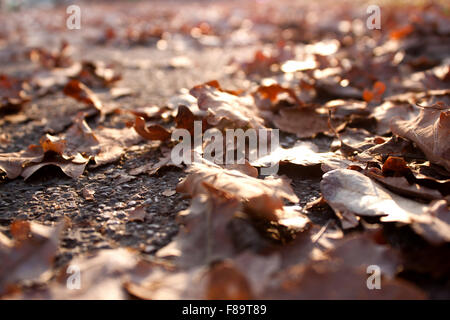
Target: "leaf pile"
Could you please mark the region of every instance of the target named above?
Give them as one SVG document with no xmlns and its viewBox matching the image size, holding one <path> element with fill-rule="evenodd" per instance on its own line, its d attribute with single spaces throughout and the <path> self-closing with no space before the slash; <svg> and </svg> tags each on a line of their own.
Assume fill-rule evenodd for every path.
<svg viewBox="0 0 450 320">
<path fill-rule="evenodd" d="M 211 5 L 211 12 L 194 5 L 160 5 L 155 8 L 140 2 L 133 8 L 124 4 L 98 4 L 86 23 L 86 42 L 102 48 L 139 47 L 163 51 L 233 49 L 234 58 L 229 61 L 221 81 L 211 80 L 183 89 L 164 105 L 135 107 L 132 89 L 114 87 L 130 77 L 113 63 L 73 59 L 66 41 L 56 50 L 33 47 L 27 54 L 37 70 L 26 77 L 0 74 L 0 121 L 15 123 L 7 114 L 23 115 L 19 123 L 46 117 L 46 126 L 30 146 L 0 153 L 0 170 L 3 184 L 21 176 L 26 181 L 43 167 L 56 167 L 73 180 L 103 165 L 130 161 L 129 151 L 147 148 L 160 159 L 119 173 L 126 180 L 144 174 L 156 176 L 154 181 L 164 180 L 161 168 L 174 167 L 183 170 L 183 179 L 162 194 L 168 198 L 177 192 L 190 199 L 190 207 L 176 214 L 180 232 L 153 255 L 125 248 L 102 249 L 94 254 L 81 254 L 62 266 L 55 263 L 61 233 L 75 226 L 69 218 L 52 226 L 16 219 L 0 237 L 0 296 L 7 298 L 81 299 L 428 299 L 427 287 L 416 279 L 426 279 L 432 283 L 448 283 L 450 232 L 450 82 L 448 15 L 440 4 L 383 6 L 383 30 L 367 30 L 358 4 L 338 4 L 325 0 L 318 5 L 284 1 L 274 6 L 246 0 L 238 7 L 231 3 L 218 2 Z M 202 133 L 209 129 L 224 134 L 228 129 L 280 131 L 280 146 L 253 159 L 247 149 L 242 163 L 224 163 L 225 154 L 207 160 L 199 150 L 192 150 L 194 163 L 175 164 L 170 153 L 181 143 L 170 138 L 177 128 L 194 134 L 196 120 L 202 124 Z M 36 107 L 22 108 L 29 99 L 33 102 L 45 96 L 51 100 L 69 96 L 71 104 L 55 118 Z M 127 221 L 140 225 L 148 223 L 145 203 L 128 211 Z M 188 70 L 200 62 L 187 57 L 175 57 L 162 68 Z M 367 283 L 369 265 L 381 268 L 381 290 L 368 290 Z M 78 266 L 83 278 L 81 290 L 68 290 L 71 266 Z M 95 203 L 94 191 L 84 188 L 82 197 Z M 266 177 L 262 171 L 273 164 L 280 170 Z M 308 187 L 317 189 L 317 196 L 306 196 Z M 202 148 L 210 147 L 210 141 L 202 141 Z M 247 56 L 240 54 L 241 48 L 249 49 Z M 112 18 L 122 23 L 111 26 Z M 104 8 L 111 19 L 104 19 Z"/>
</svg>

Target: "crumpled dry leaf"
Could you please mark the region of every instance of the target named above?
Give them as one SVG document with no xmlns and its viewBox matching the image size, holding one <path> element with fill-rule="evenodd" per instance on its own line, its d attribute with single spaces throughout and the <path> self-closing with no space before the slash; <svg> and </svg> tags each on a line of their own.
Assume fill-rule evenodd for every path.
<svg viewBox="0 0 450 320">
<path fill-rule="evenodd" d="M 401 270 L 401 259 L 398 251 L 395 250 L 388 246 L 375 243 L 373 235 L 370 232 L 362 234 L 354 235 L 343 239 L 336 243 L 336 246 L 326 253 L 327 257 L 331 259 L 338 259 L 346 266 L 355 268 L 362 267 L 366 268 L 371 265 L 376 265 L 380 267 L 383 276 L 391 279 L 395 277 L 397 273 Z"/>
<path fill-rule="evenodd" d="M 85 84 L 87 86 L 93 88 L 101 88 L 110 87 L 118 81 L 122 79 L 121 75 L 114 71 L 114 69 L 106 66 L 101 62 L 82 61 L 81 68 L 78 74 L 75 75 L 74 78 Z"/>
<path fill-rule="evenodd" d="M 40 139 L 40 145 L 31 145 L 27 150 L 19 152 L 0 154 L 0 169 L 6 172 L 8 178 L 12 179 L 22 175 L 26 180 L 42 167 L 52 165 L 59 167 L 66 175 L 73 178 L 77 178 L 82 175 L 86 166 L 90 159 L 94 160 L 96 167 L 105 164 L 118 160 L 121 156 L 126 148 L 136 144 L 141 139 L 133 128 L 126 128 L 120 129 L 100 127 L 93 132 L 84 119 L 84 114 L 81 113 L 75 117 L 73 125 L 69 128 L 65 134 L 60 137 L 52 136 L 48 134 Z"/>
<path fill-rule="evenodd" d="M 239 128 L 244 128 L 248 127 L 256 129 L 260 129 L 265 128 L 264 124 L 264 120 L 260 115 L 252 96 L 237 96 L 220 90 L 209 85 L 205 85 L 198 87 L 196 87 L 189 92 L 197 99 L 198 109 L 208 111 L 207 120 L 209 124 L 216 127 L 220 126 L 220 122 L 224 121 L 229 125 Z"/>
<path fill-rule="evenodd" d="M 83 173 L 85 169 L 86 165 L 89 160 L 80 156 L 75 159 L 71 160 L 67 160 L 59 158 L 52 159 L 48 159 L 41 163 L 32 164 L 24 168 L 21 174 L 25 181 L 32 176 L 36 172 L 43 167 L 48 166 L 55 166 L 59 168 L 68 176 L 72 178 L 76 178 L 80 177 Z"/>
<path fill-rule="evenodd" d="M 30 145 L 27 150 L 13 153 L 0 154 L 0 169 L 6 172 L 8 178 L 12 179 L 18 177 L 20 174 L 26 180 L 35 172 L 44 166 L 53 165 L 59 167 L 64 173 L 73 178 L 79 177 L 84 171 L 84 169 L 89 160 L 78 153 L 71 155 L 64 154 L 65 148 L 65 140 L 47 135 L 40 139 L 40 145 Z"/>
<path fill-rule="evenodd" d="M 53 51 L 49 51 L 44 48 L 34 48 L 30 50 L 29 54 L 30 60 L 41 65 L 45 68 L 51 69 L 54 68 L 66 68 L 71 66 L 73 62 L 70 56 L 70 46 L 66 41 L 62 41 L 60 46 L 58 50 Z"/>
<path fill-rule="evenodd" d="M 395 177 L 384 176 L 374 168 L 368 171 L 366 175 L 375 180 L 383 185 L 387 188 L 401 195 L 429 200 L 434 200 L 443 198 L 443 195 L 437 190 L 431 189 L 414 182 L 410 183 L 405 177 L 401 176 L 393 176 Z"/>
<path fill-rule="evenodd" d="M 58 246 L 59 236 L 63 225 L 61 224 L 54 227 L 45 226 L 34 222 L 16 221 L 11 226 L 12 233 L 15 238 L 15 242 L 5 238 L 0 233 L 0 296 L 8 293 L 11 286 L 20 281 L 44 281 L 49 279 L 51 275 L 50 271 Z"/>
<path fill-rule="evenodd" d="M 42 148 L 38 146 L 33 145 L 24 150 L 18 152 L 8 153 L 4 153 L 0 154 L 0 169 L 5 172 L 9 179 L 13 179 L 21 175 L 24 166 L 29 163 L 36 163 L 42 161 L 44 157 L 44 153 L 42 152 Z"/>
<path fill-rule="evenodd" d="M 196 96 L 202 92 L 204 87 L 206 86 L 210 86 L 215 88 L 222 92 L 223 92 L 238 96 L 243 92 L 240 90 L 227 90 L 222 88 L 220 84 L 217 80 L 212 80 L 205 83 L 198 85 L 194 86 L 190 91 L 193 96 Z"/>
<path fill-rule="evenodd" d="M 29 97 L 26 92 L 27 84 L 23 81 L 0 73 L 0 114 L 6 113 L 15 112 L 19 111 L 25 102 L 29 101 Z"/>
<path fill-rule="evenodd" d="M 413 140 L 425 154 L 428 159 L 432 162 L 444 166 L 450 173 L 450 110 L 449 106 L 438 103 L 430 107 L 425 107 L 421 109 L 419 115 L 414 119 L 407 121 L 397 119 L 393 121 L 391 127 L 393 133 L 408 139 Z"/>
<path fill-rule="evenodd" d="M 168 130 L 161 126 L 157 124 L 156 124 L 146 127 L 146 124 L 144 118 L 140 117 L 136 117 L 135 119 L 134 128 L 139 135 L 148 140 L 154 140 L 165 141 L 171 138 L 171 134 Z"/>
<path fill-rule="evenodd" d="M 192 268 L 187 270 L 173 269 L 162 266 L 152 266 L 148 275 L 140 276 L 134 276 L 132 280 L 124 285 L 126 289 L 132 296 L 142 299 L 188 299 L 238 300 L 255 298 L 262 295 L 273 275 L 280 268 L 280 257 L 275 254 L 264 256 L 247 251 L 234 258 L 217 261 L 208 266 Z"/>
<path fill-rule="evenodd" d="M 95 93 L 84 84 L 77 80 L 70 80 L 65 86 L 63 90 L 64 94 L 73 98 L 88 105 L 91 105 L 101 113 L 103 106 L 100 100 Z"/>
<path fill-rule="evenodd" d="M 141 140 L 140 136 L 136 133 L 134 129 L 125 127 L 120 129 L 100 126 L 93 131 L 86 122 L 82 113 L 75 117 L 72 125 L 63 136 L 67 143 L 67 145 L 64 153 L 70 156 L 81 154 L 88 159 L 92 158 L 98 166 L 112 162 L 117 161 L 123 153 L 126 148 L 136 144 Z"/>
<path fill-rule="evenodd" d="M 260 95 L 262 99 L 268 99 L 272 104 L 276 102 L 277 102 L 279 95 L 286 95 L 293 100 L 297 106 L 302 106 L 303 102 L 299 99 L 293 89 L 287 88 L 284 87 L 278 84 L 270 84 L 272 85 L 264 86 L 265 85 L 258 87 L 258 88 L 254 94 L 256 94 Z"/>
</svg>

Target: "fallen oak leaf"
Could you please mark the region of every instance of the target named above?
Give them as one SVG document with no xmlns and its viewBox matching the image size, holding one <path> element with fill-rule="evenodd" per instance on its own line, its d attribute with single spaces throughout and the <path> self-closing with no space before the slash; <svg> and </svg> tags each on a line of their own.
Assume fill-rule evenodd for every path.
<svg viewBox="0 0 450 320">
<path fill-rule="evenodd" d="M 392 176 L 396 177 L 403 176 L 407 176 L 411 174 L 411 171 L 407 165 L 406 161 L 402 158 L 401 157 L 389 156 L 384 163 L 381 170 L 384 176 Z"/>
<path fill-rule="evenodd" d="M 207 111 L 208 114 L 206 118 L 208 124 L 218 127 L 221 122 L 224 121 L 228 124 L 238 128 L 243 128 L 248 127 L 256 129 L 260 129 L 265 128 L 264 123 L 264 119 L 260 116 L 259 111 L 255 104 L 253 96 L 237 96 L 221 91 L 214 87 L 208 85 L 204 85 L 189 91 L 197 100 L 198 108 L 201 110 Z"/>
<path fill-rule="evenodd" d="M 0 114 L 9 113 L 20 111 L 21 108 L 24 103 L 29 101 L 30 99 L 26 91 L 28 86 L 26 82 L 20 80 L 12 77 L 10 77 L 4 74 L 0 74 Z"/>
<path fill-rule="evenodd" d="M 179 183 L 177 187 L 177 192 L 187 193 L 192 197 L 209 192 L 204 188 L 203 183 L 208 183 L 212 185 L 216 188 L 227 192 L 239 199 L 248 200 L 265 194 L 273 197 L 274 201 L 281 201 L 281 199 L 285 199 L 294 203 L 298 202 L 298 198 L 293 192 L 287 180 L 279 178 L 267 177 L 263 179 L 254 178 L 237 170 L 231 170 L 222 168 L 210 162 L 205 161 L 205 163 L 194 163 L 186 170 L 189 174 L 186 178 Z"/>
<path fill-rule="evenodd" d="M 292 89 L 283 87 L 281 85 L 277 84 L 271 84 L 273 85 L 265 86 L 263 85 L 258 87 L 258 88 L 254 94 L 258 94 L 264 99 L 268 99 L 272 103 L 273 103 L 277 102 L 279 94 L 286 94 L 294 101 L 296 106 L 302 106 L 303 102 L 300 100 Z"/>
<path fill-rule="evenodd" d="M 441 216 L 435 216 L 430 214 L 431 206 L 414 201 L 393 193 L 373 181 L 368 177 L 354 170 L 338 169 L 326 173 L 323 177 L 320 185 L 323 196 L 329 205 L 337 212 L 348 212 L 359 216 L 374 217 L 379 217 L 381 222 L 399 222 L 411 225 L 414 230 L 422 230 L 422 228 L 416 228 L 417 225 L 427 225 L 427 231 L 419 234 L 429 242 L 436 243 L 436 239 L 440 239 L 441 243 L 449 240 L 448 235 L 450 233 L 445 234 L 442 230 L 448 230 L 450 226 Z"/>
<path fill-rule="evenodd" d="M 371 116 L 377 120 L 376 125 L 375 133 L 379 135 L 383 135 L 387 134 L 391 132 L 391 123 L 394 118 L 405 120 L 410 120 L 414 119 L 417 115 L 417 109 L 412 105 L 408 103 L 395 103 L 391 101 L 387 101 L 377 106 L 372 109 Z"/>
<path fill-rule="evenodd" d="M 73 124 L 62 138 L 47 135 L 40 139 L 40 146 L 32 145 L 25 151 L 8 154 L 0 154 L 0 169 L 6 172 L 8 177 L 12 179 L 20 175 L 27 179 L 42 167 L 49 166 L 57 166 L 67 175 L 73 178 L 77 178 L 82 175 L 87 164 L 92 159 L 95 163 L 95 167 L 118 160 L 126 148 L 137 143 L 142 138 L 131 128 L 126 128 L 120 129 L 101 127 L 93 132 L 84 120 L 84 114 L 80 113 L 74 120 Z"/>
<path fill-rule="evenodd" d="M 88 105 L 91 105 L 101 113 L 103 106 L 100 100 L 91 89 L 78 80 L 73 79 L 68 82 L 65 86 L 63 90 L 64 94 Z"/>
<path fill-rule="evenodd" d="M 62 155 L 66 147 L 66 141 L 64 140 L 48 134 L 44 135 L 39 141 L 40 145 L 42 148 L 44 152 L 52 151 L 58 154 Z"/>
<path fill-rule="evenodd" d="M 354 170 L 340 169 L 326 172 L 320 184 L 323 196 L 330 206 L 335 210 L 342 212 L 351 212 L 363 216 L 370 216 L 381 217 L 381 221 L 395 221 L 407 223 L 412 223 L 412 216 L 419 216 L 425 212 L 426 205 L 395 195 L 385 189 L 374 182 L 368 177 Z"/>
<path fill-rule="evenodd" d="M 174 120 L 176 125 L 177 130 L 178 129 L 185 129 L 189 131 L 192 136 L 194 133 L 194 122 L 195 120 L 199 120 L 199 117 L 195 116 L 189 108 L 181 104 L 178 108 L 177 114 Z"/>
<path fill-rule="evenodd" d="M 25 150 L 19 152 L 7 153 L 0 153 L 0 170 L 4 171 L 9 179 L 13 179 L 19 176 L 22 172 L 24 166 L 29 163 L 38 163 L 43 160 L 44 156 L 44 152 L 40 146 L 31 145 Z"/>
<path fill-rule="evenodd" d="M 24 168 L 21 175 L 25 180 L 29 179 L 33 174 L 43 167 L 48 166 L 55 166 L 61 169 L 62 172 L 68 176 L 75 179 L 82 175 L 89 160 L 85 158 L 80 155 L 80 156 L 70 160 L 61 159 L 61 158 L 44 160 L 44 162 L 29 165 Z"/>
<path fill-rule="evenodd" d="M 379 266 L 385 278 L 393 279 L 401 269 L 401 260 L 399 252 L 386 245 L 376 243 L 374 236 L 371 232 L 365 233 L 346 237 L 337 242 L 335 246 L 325 252 L 328 259 L 338 259 L 345 265 L 349 267 L 362 267 L 366 268 L 371 265 L 375 265 Z"/>
<path fill-rule="evenodd" d="M 101 62 L 82 61 L 81 68 L 78 74 L 76 74 L 73 78 L 85 84 L 89 87 L 96 88 L 103 88 L 112 86 L 116 82 L 122 79 L 121 75 L 116 73 L 113 69 L 106 66 Z"/>
<path fill-rule="evenodd" d="M 186 210 L 179 213 L 178 218 L 182 219 L 183 225 L 179 233 L 174 240 L 165 247 L 159 250 L 156 255 L 158 257 L 175 257 L 177 266 L 188 268 L 209 263 L 217 259 L 221 259 L 232 256 L 235 252 L 232 240 L 232 234 L 228 231 L 228 226 L 231 220 L 239 210 L 241 206 L 238 200 L 231 197 L 225 193 L 213 191 L 210 197 L 203 196 L 194 198 L 190 207 Z"/>
<path fill-rule="evenodd" d="M 429 107 L 421 108 L 419 115 L 415 118 L 408 121 L 396 119 L 392 121 L 391 128 L 393 133 L 413 141 L 417 144 L 420 149 L 424 152 L 428 160 L 444 167 L 450 172 L 450 138 L 450 110 L 448 106 L 439 103 Z"/>
<path fill-rule="evenodd" d="M 118 160 L 126 148 L 136 144 L 140 141 L 140 137 L 133 128 L 109 128 L 101 126 L 93 131 L 86 122 L 83 113 L 79 113 L 75 118 L 72 125 L 67 131 L 64 137 L 67 143 L 65 153 L 70 156 L 80 153 L 87 158 L 94 160 L 96 166 L 98 166 Z"/>
<path fill-rule="evenodd" d="M 176 116 L 175 117 L 175 127 L 178 129 L 187 129 L 192 136 L 194 133 L 194 121 L 202 121 L 202 130 L 206 130 L 208 127 L 208 125 L 203 117 L 196 115 L 193 114 L 191 110 L 187 107 L 183 105 L 179 105 L 181 106 L 178 106 L 178 111 Z"/>
<path fill-rule="evenodd" d="M 223 92 L 238 96 L 239 95 L 242 93 L 242 90 L 226 90 L 221 87 L 220 83 L 216 80 L 212 80 L 202 84 L 194 86 L 191 90 L 191 94 L 194 96 L 197 96 L 202 90 L 205 86 L 210 86 L 215 88 Z"/>
<path fill-rule="evenodd" d="M 93 151 L 92 155 L 95 162 L 95 166 L 99 166 L 119 160 L 127 148 L 137 144 L 141 139 L 140 135 L 137 134 L 133 128 L 127 128 L 127 127 L 119 129 L 117 128 L 100 127 L 92 132 L 98 141 L 98 146 L 91 151 Z"/>
<path fill-rule="evenodd" d="M 67 151 L 67 140 L 52 136 L 48 134 L 40 138 L 40 146 L 30 146 L 37 150 L 41 150 L 43 156 L 39 162 L 39 163 L 34 162 L 22 166 L 21 176 L 26 180 L 42 167 L 49 166 L 54 166 L 58 167 L 67 175 L 72 178 L 77 178 L 82 175 L 86 166 L 90 159 L 82 156 L 79 152 L 74 151 L 68 155 Z M 75 138 L 72 136 L 71 140 Z"/>
<path fill-rule="evenodd" d="M 70 47 L 67 41 L 62 41 L 60 46 L 58 50 L 53 51 L 49 51 L 44 48 L 34 48 L 30 50 L 29 55 L 30 61 L 41 64 L 44 67 L 49 69 L 56 68 L 66 68 L 71 66 L 73 62 L 69 55 Z"/>
<path fill-rule="evenodd" d="M 401 195 L 408 197 L 412 197 L 419 198 L 427 200 L 433 200 L 442 199 L 443 195 L 437 190 L 431 189 L 420 185 L 416 183 L 411 183 L 404 177 L 389 177 L 383 176 L 377 173 L 375 169 L 371 169 L 365 174 L 371 178 L 375 180 L 387 188 Z"/>
<path fill-rule="evenodd" d="M 319 108 L 314 105 L 310 106 L 304 106 L 300 108 L 284 108 L 280 110 L 278 115 L 273 119 L 273 123 L 281 130 L 290 133 L 296 134 L 298 138 L 304 138 L 313 137 L 320 133 L 328 133 L 331 131 L 328 124 L 329 120 L 328 111 L 326 108 Z M 340 120 L 333 120 L 337 126 L 336 130 L 342 130 L 342 125 L 346 125 Z"/>
<path fill-rule="evenodd" d="M 396 157 L 403 157 L 419 159 L 424 159 L 424 155 L 418 148 L 414 147 L 413 143 L 409 140 L 394 135 L 393 137 L 386 141 L 376 145 L 355 156 L 357 160 L 364 162 L 372 161 L 376 157 L 386 158 L 391 156 Z"/>
<path fill-rule="evenodd" d="M 49 282 L 47 288 L 36 291 L 29 291 L 5 297 L 9 299 L 46 299 L 77 300 L 112 300 L 127 299 L 129 297 L 123 286 L 130 276 L 139 265 L 139 259 L 136 253 L 125 248 L 100 250 L 93 254 L 80 256 L 72 259 L 67 267 L 62 269 L 60 273 L 53 281 Z M 81 282 L 79 288 L 76 287 L 77 282 L 72 276 L 77 269 L 81 275 Z M 71 286 L 67 286 L 70 282 Z"/>
<path fill-rule="evenodd" d="M 250 284 L 244 274 L 229 261 L 225 260 L 226 261 L 219 262 L 211 266 L 205 275 L 207 283 L 206 293 L 205 298 L 209 300 L 246 300 L 251 299 L 253 295 L 252 293 Z"/>
<path fill-rule="evenodd" d="M 62 224 L 52 227 L 45 226 L 34 222 L 25 222 L 24 221 L 12 223 L 13 233 L 16 237 L 15 241 L 5 240 L 0 236 L 0 257 L 2 262 L 0 265 L 0 296 L 4 295 L 8 293 L 8 287 L 18 282 L 26 280 L 31 281 L 44 281 L 49 279 L 51 275 L 50 271 L 52 267 L 54 258 L 57 253 L 59 236 L 62 229 Z M 18 226 L 20 222 L 20 231 L 16 230 Z"/>
<path fill-rule="evenodd" d="M 327 171 L 339 168 L 346 168 L 354 162 L 348 160 L 340 154 L 331 152 L 326 152 L 322 153 L 318 152 L 318 147 L 312 143 L 308 142 L 298 142 L 291 148 L 285 148 L 279 147 L 270 153 L 250 162 L 251 166 L 262 167 L 277 164 L 290 163 L 302 166 L 312 166 L 322 164 L 322 170 Z"/>
<path fill-rule="evenodd" d="M 301 250 L 295 253 L 303 255 L 296 264 L 289 264 L 272 276 L 272 280 L 261 298 L 276 299 L 332 299 L 374 299 L 401 298 L 424 299 L 425 295 L 422 291 L 406 282 L 399 280 L 394 276 L 401 270 L 401 261 L 399 253 L 387 246 L 375 243 L 372 235 L 364 234 L 358 234 L 345 239 L 341 237 L 334 241 L 334 245 L 323 250 L 323 254 L 317 257 L 311 255 L 312 250 L 308 242 L 302 246 L 297 245 Z M 368 266 L 377 265 L 381 271 L 382 288 L 387 291 L 381 293 L 380 290 L 368 290 L 367 283 Z M 309 252 L 309 258 L 304 258 Z M 316 286 L 319 282 L 323 286 Z M 339 286 L 340 290 L 333 289 Z"/>
</svg>

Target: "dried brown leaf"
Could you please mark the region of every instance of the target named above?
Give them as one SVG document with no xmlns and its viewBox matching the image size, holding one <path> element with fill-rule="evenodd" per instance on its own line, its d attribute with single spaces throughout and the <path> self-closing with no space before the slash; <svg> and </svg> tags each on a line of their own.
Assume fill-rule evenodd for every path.
<svg viewBox="0 0 450 320">
<path fill-rule="evenodd" d="M 416 118 L 409 120 L 403 120 L 397 119 L 392 122 L 392 132 L 398 135 L 411 140 L 415 142 L 431 162 L 441 165 L 450 172 L 450 112 L 449 107 L 441 104 L 435 104 L 434 106 L 422 108 L 419 114 Z"/>
</svg>

